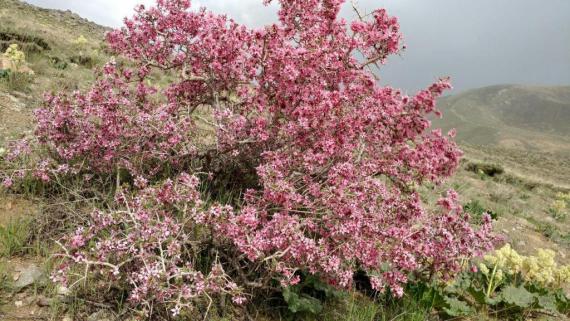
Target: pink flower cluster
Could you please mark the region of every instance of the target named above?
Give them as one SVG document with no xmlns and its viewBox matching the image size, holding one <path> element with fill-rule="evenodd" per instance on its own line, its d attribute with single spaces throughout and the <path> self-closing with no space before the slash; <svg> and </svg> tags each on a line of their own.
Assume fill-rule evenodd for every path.
<svg viewBox="0 0 570 321">
<path fill-rule="evenodd" d="M 131 175 L 154 176 L 167 168 L 181 168 L 196 151 L 192 142 L 193 122 L 184 106 L 171 102 L 162 101 L 154 96 L 159 95 L 156 88 L 145 83 L 148 71 L 140 70 L 135 74 L 129 69 L 119 67 L 116 62 L 109 62 L 103 69 L 100 78 L 87 93 L 74 92 L 70 97 L 67 93 L 46 96 L 45 105 L 36 111 L 37 128 L 35 133 L 41 145 L 48 148 L 56 161 L 84 171 L 95 173 L 107 173 L 123 169 L 128 171 Z"/>
<path fill-rule="evenodd" d="M 185 310 L 192 310 L 196 302 L 212 295 L 224 293 L 230 295 L 235 302 L 245 302 L 241 288 L 228 277 L 219 261 L 214 260 L 207 273 L 201 272 L 196 261 L 198 254 L 194 252 L 192 233 L 192 217 L 199 211 L 202 203 L 196 190 L 198 178 L 183 173 L 174 181 L 168 180 L 156 187 L 149 187 L 141 191 L 134 198 L 118 193 L 116 210 L 104 212 L 99 210 L 93 212 L 88 226 L 80 228 L 65 240 L 64 251 L 61 256 L 65 259 L 51 278 L 72 287 L 96 276 L 96 281 L 90 282 L 91 286 L 100 287 L 103 292 L 112 284 L 129 291 L 128 299 L 132 305 L 147 313 L 159 309 L 167 309 L 175 315 Z M 81 277 L 73 277 L 77 272 Z"/>
<path fill-rule="evenodd" d="M 160 302 L 187 300 L 210 288 L 235 290 L 235 286 L 222 287 L 219 274 L 209 276 L 196 273 L 184 255 L 191 235 L 186 224 L 169 209 L 170 204 L 185 204 L 198 210 L 198 194 L 180 198 L 169 191 L 177 185 L 167 180 L 160 189 L 142 189 L 166 172 L 191 171 L 196 163 L 208 172 L 213 162 L 222 168 L 238 168 L 255 178 L 254 188 L 245 190 L 239 207 L 227 203 L 191 213 L 188 221 L 205 227 L 221 242 L 240 251 L 240 263 L 263 264 L 265 270 L 279 277 L 285 286 L 299 281 L 297 270 L 317 274 L 337 287 L 350 287 L 355 269 L 367 271 L 376 290 L 390 289 L 400 296 L 410 274 L 447 278 L 459 270 L 459 263 L 491 248 L 493 240 L 489 221 L 475 231 L 452 191 L 440 201 L 440 211 L 426 211 L 415 188 L 426 182 L 439 183 L 457 169 L 461 153 L 450 137 L 430 128 L 429 114 L 438 114 L 435 101 L 450 85 L 444 78 L 414 96 L 406 96 L 396 89 L 379 86 L 369 67 L 384 63 L 387 57 L 402 48 L 398 20 L 379 9 L 351 24 L 338 17 L 343 0 L 280 0 L 279 22 L 254 30 L 203 9 L 191 12 L 189 0 L 157 0 L 156 6 L 148 9 L 140 5 L 134 18 L 125 20 L 125 26 L 108 34 L 110 48 L 129 60 L 130 70 L 110 62 L 93 88 L 85 94 L 50 96 L 38 114 L 37 138 L 54 154 L 55 162 L 73 167 L 82 166 L 101 174 L 113 174 L 118 168 L 127 170 L 135 179 L 134 185 L 143 190 L 126 209 L 94 216 L 97 223 L 68 240 L 75 261 L 85 264 L 95 259 L 108 277 L 124 278 L 134 287 L 130 298 L 139 303 L 152 292 L 159 293 Z M 148 85 L 153 70 L 165 73 L 169 82 L 161 87 Z M 85 250 L 86 245 L 97 242 L 92 252 Z M 107 230 L 103 239 L 99 229 Z"/>
</svg>

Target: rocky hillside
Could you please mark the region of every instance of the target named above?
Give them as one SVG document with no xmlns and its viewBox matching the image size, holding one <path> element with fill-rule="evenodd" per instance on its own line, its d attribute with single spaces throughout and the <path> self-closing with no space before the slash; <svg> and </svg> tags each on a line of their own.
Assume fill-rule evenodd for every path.
<svg viewBox="0 0 570 321">
<path fill-rule="evenodd" d="M 18 43 L 24 46 L 27 51 L 38 51 L 51 50 L 57 52 L 67 52 L 70 48 L 72 41 L 80 35 L 82 35 L 93 41 L 100 41 L 108 29 L 89 21 L 70 11 L 64 11 L 41 8 L 18 0 L 0 0 L 0 49 L 4 50 L 10 43 Z"/>
<path fill-rule="evenodd" d="M 0 88 L 6 91 L 17 92 L 38 98 L 45 92 L 70 87 L 79 87 L 90 79 L 92 68 L 108 59 L 103 42 L 104 36 L 109 29 L 98 25 L 83 18 L 69 11 L 63 11 L 40 8 L 18 0 L 0 0 L 0 51 L 3 53 L 9 45 L 16 44 L 26 55 L 26 62 L 22 68 L 29 74 L 34 76 L 17 83 L 11 83 L 9 87 Z M 10 67 L 7 61 L 2 61 L 0 68 L 4 70 Z"/>
<path fill-rule="evenodd" d="M 443 98 L 440 102 L 440 107 L 444 114 L 443 119 L 434 119 L 434 126 L 441 127 L 445 130 L 452 128 L 457 128 L 457 138 L 460 143 L 498 147 L 541 152 L 550 152 L 565 155 L 570 155 L 570 86 L 560 87 L 540 87 L 513 85 L 500 85 L 471 90 L 460 94 Z"/>
<path fill-rule="evenodd" d="M 93 80 L 93 69 L 107 61 L 109 57 L 106 52 L 103 40 L 108 28 L 100 26 L 69 11 L 44 9 L 16 0 L 0 0 L 0 52 L 4 53 L 7 47 L 14 44 L 25 53 L 25 61 L 15 69 L 7 58 L 0 55 L 0 144 L 15 137 L 31 132 L 31 113 L 41 102 L 44 93 L 67 89 L 72 90 L 85 87 Z M 11 70 L 15 77 L 6 76 Z"/>
</svg>

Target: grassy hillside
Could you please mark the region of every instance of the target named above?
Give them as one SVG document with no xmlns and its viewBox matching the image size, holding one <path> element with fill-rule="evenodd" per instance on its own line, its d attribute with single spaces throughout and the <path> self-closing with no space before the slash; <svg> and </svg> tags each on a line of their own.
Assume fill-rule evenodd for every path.
<svg viewBox="0 0 570 321">
<path fill-rule="evenodd" d="M 103 38 L 105 33 L 109 28 L 101 26 L 89 21 L 70 11 L 64 11 L 40 8 L 17 0 L 0 0 L 0 15 L 2 23 L 0 26 L 0 45 L 3 49 L 15 41 L 18 43 L 23 44 L 28 51 L 37 51 L 41 52 L 45 50 L 50 51 L 53 55 L 62 54 L 67 55 L 71 53 L 73 40 L 82 35 L 92 42 L 100 42 Z"/>
<path fill-rule="evenodd" d="M 457 128 L 457 140 L 465 154 L 462 167 L 438 192 L 451 187 L 458 191 L 464 204 L 476 204 L 498 215 L 497 230 L 506 235 L 515 248 L 523 252 L 542 247 L 555 249 L 566 261 L 570 242 L 570 226 L 567 217 L 554 217 L 551 209 L 558 193 L 570 191 L 570 86 L 550 87 L 511 85 L 499 85 L 470 90 L 457 95 L 442 98 L 439 103 L 444 118 L 433 120 L 433 126 L 446 130 Z M 503 169 L 504 173 L 491 176 L 469 170 L 469 164 L 482 164 Z"/>
<path fill-rule="evenodd" d="M 93 68 L 110 58 L 105 54 L 103 42 L 104 34 L 108 29 L 86 20 L 71 12 L 43 9 L 15 0 L 0 0 L 0 50 L 2 54 L 10 44 L 16 44 L 26 53 L 26 61 L 21 68 L 26 71 L 13 79 L 0 81 L 0 142 L 30 131 L 31 111 L 41 102 L 43 93 L 62 90 L 74 90 L 83 87 L 93 80 Z M 10 69 L 10 63 L 0 55 L 0 69 Z M 84 37 L 86 42 L 82 44 L 75 43 L 79 37 Z"/>
<path fill-rule="evenodd" d="M 45 91 L 60 90 L 64 88 L 77 88 L 92 78 L 91 68 L 106 59 L 102 42 L 105 33 L 108 29 L 86 20 L 71 12 L 44 9 L 15 0 L 0 0 L 0 49 L 3 53 L 10 44 L 17 44 L 26 54 L 26 68 L 32 71 L 33 75 L 26 82 L 18 83 L 17 86 L 8 87 L 4 84 L 4 91 L 14 91 L 37 98 Z M 85 38 L 86 44 L 78 44 L 74 43 L 80 36 Z M 9 68 L 4 60 L 3 70 Z"/>
<path fill-rule="evenodd" d="M 566 156 L 570 156 L 570 87 L 538 87 L 514 85 L 500 85 L 471 90 L 460 94 L 443 98 L 440 102 L 440 108 L 444 114 L 443 119 L 434 119 L 434 126 L 446 129 L 457 128 L 457 140 L 462 143 L 485 146 L 498 147 L 528 151 L 557 153 Z"/>
</svg>

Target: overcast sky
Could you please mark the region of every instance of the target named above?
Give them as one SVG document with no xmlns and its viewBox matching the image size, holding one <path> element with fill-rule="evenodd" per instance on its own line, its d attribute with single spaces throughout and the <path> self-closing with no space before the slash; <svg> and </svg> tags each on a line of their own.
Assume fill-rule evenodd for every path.
<svg viewBox="0 0 570 321">
<path fill-rule="evenodd" d="M 570 0 L 359 0 L 359 7 L 367 12 L 382 6 L 400 19 L 407 49 L 401 56 L 393 56 L 380 72 L 382 82 L 401 88 L 410 93 L 426 86 L 441 76 L 451 76 L 456 91 L 496 84 L 512 83 L 546 85 L 570 85 Z M 155 0 L 27 0 L 27 2 L 43 7 L 61 9 L 69 9 L 92 21 L 112 27 L 121 26 L 123 16 L 130 16 L 136 3 L 152 4 Z M 237 21 L 255 27 L 275 21 L 276 6 L 264 7 L 261 0 L 201 0 L 193 2 L 193 6 L 204 6 L 218 13 L 226 13 Z M 351 19 L 352 14 L 347 6 L 342 15 Z"/>
</svg>

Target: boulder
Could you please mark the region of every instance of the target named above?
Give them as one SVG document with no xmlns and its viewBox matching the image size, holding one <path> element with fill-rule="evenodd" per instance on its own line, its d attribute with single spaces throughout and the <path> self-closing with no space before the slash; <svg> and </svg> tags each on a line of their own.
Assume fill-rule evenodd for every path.
<svg viewBox="0 0 570 321">
<path fill-rule="evenodd" d="M 44 281 L 45 277 L 44 271 L 35 265 L 31 265 L 26 268 L 22 270 L 17 278 L 13 284 L 14 290 L 19 291 L 31 285 L 39 282 Z"/>
</svg>

